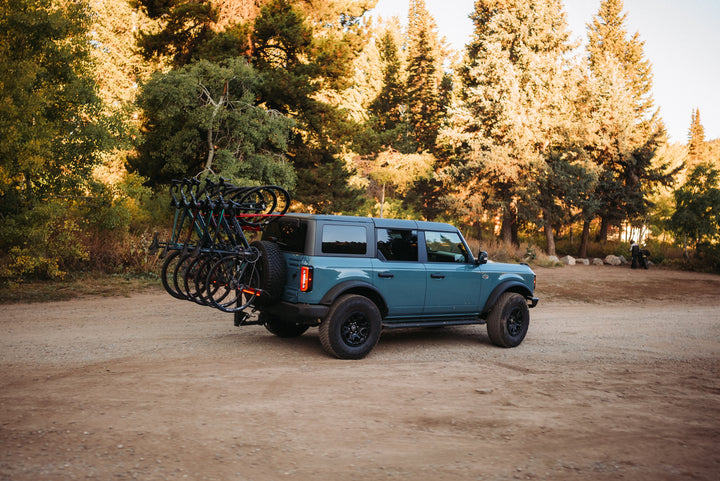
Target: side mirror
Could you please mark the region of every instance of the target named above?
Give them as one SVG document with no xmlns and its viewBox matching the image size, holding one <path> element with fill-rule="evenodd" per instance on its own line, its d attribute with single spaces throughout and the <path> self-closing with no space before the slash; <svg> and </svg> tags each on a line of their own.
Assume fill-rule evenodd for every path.
<svg viewBox="0 0 720 481">
<path fill-rule="evenodd" d="M 475 260 L 475 265 L 481 265 L 486 264 L 488 260 L 488 256 L 487 252 L 483 251 L 478 252 L 478 256 Z"/>
</svg>

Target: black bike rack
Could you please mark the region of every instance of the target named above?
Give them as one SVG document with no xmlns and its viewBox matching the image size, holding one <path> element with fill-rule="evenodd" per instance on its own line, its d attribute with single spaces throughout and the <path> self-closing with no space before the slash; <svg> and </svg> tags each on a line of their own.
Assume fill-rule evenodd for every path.
<svg viewBox="0 0 720 481">
<path fill-rule="evenodd" d="M 249 243 L 245 234 L 249 231 L 259 232 L 286 213 L 291 201 L 289 193 L 283 188 L 273 185 L 251 186 L 237 186 L 222 178 L 217 182 L 207 180 L 187 179 L 173 180 L 170 185 L 171 205 L 175 208 L 172 232 L 169 239 L 161 241 L 158 232 L 154 234 L 150 249 L 151 254 L 160 253 L 160 257 L 165 259 L 162 268 L 162 282 L 167 292 L 175 298 L 188 300 L 229 312 L 239 312 L 250 306 L 257 296 L 263 295 L 258 261 L 263 252 Z"/>
</svg>

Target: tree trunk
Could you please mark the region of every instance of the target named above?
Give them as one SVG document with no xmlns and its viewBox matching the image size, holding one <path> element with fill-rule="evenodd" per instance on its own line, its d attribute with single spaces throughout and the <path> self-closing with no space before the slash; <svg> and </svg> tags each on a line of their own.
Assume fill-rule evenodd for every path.
<svg viewBox="0 0 720 481">
<path fill-rule="evenodd" d="M 204 170 L 207 172 L 212 170 L 212 165 L 214 157 L 214 151 L 213 132 L 212 128 L 209 128 L 207 134 L 208 154 Z"/>
<path fill-rule="evenodd" d="M 601 224 L 599 232 L 597 238 L 598 241 L 603 243 L 607 242 L 609 227 L 610 222 L 605 216 L 601 216 Z"/>
<path fill-rule="evenodd" d="M 503 210 L 503 219 L 501 229 L 501 240 L 505 243 L 509 244 L 513 244 L 513 232 L 516 221 L 513 211 L 508 207 Z"/>
<path fill-rule="evenodd" d="M 543 208 L 542 210 L 544 221 L 544 228 L 547 244 L 547 254 L 550 256 L 555 256 L 556 254 L 554 238 L 551 215 L 547 209 Z"/>
<path fill-rule="evenodd" d="M 385 183 L 383 183 L 382 188 L 381 200 L 380 213 L 379 217 L 382 218 L 383 218 L 384 205 L 385 193 Z"/>
<path fill-rule="evenodd" d="M 587 258 L 587 254 L 589 241 L 590 225 L 590 221 L 586 219 L 583 223 L 583 228 L 580 248 L 579 255 L 580 258 Z"/>
<path fill-rule="evenodd" d="M 213 100 L 209 91 L 202 83 L 201 86 L 208 98 L 208 103 L 214 106 L 209 123 L 207 135 L 208 152 L 208 156 L 206 160 L 204 171 L 207 172 L 212 172 L 212 165 L 214 158 L 215 145 L 213 140 L 214 136 L 214 121 L 218 114 L 225 104 L 228 92 L 228 82 L 226 79 L 223 93 L 220 97 L 217 103 Z"/>
</svg>

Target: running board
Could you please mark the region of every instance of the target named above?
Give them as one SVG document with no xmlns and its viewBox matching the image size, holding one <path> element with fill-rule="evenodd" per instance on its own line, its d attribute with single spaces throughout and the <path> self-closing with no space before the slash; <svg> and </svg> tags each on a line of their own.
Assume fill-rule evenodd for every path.
<svg viewBox="0 0 720 481">
<path fill-rule="evenodd" d="M 410 321 L 388 322 L 383 322 L 382 327 L 386 329 L 414 328 L 443 327 L 465 325 L 486 324 L 485 320 L 478 318 L 471 319 L 443 320 L 422 320 Z"/>
</svg>

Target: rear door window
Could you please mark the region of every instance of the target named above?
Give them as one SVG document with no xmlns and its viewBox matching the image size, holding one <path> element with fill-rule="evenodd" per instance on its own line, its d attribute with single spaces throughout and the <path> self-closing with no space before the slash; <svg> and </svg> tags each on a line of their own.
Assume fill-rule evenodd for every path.
<svg viewBox="0 0 720 481">
<path fill-rule="evenodd" d="M 418 234 L 416 230 L 396 229 L 376 229 L 378 257 L 386 261 L 408 261 L 406 262 L 418 261 Z"/>
</svg>

